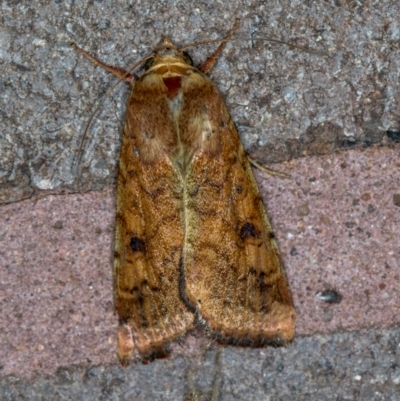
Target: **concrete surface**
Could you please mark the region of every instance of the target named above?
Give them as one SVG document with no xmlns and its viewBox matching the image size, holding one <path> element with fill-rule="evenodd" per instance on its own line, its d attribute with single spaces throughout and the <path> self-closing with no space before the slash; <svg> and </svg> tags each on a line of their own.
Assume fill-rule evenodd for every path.
<svg viewBox="0 0 400 401">
<path fill-rule="evenodd" d="M 231 348 L 222 350 L 219 359 L 216 350 L 209 350 L 197 359 L 177 356 L 148 365 L 137 365 L 124 369 L 117 365 L 84 367 L 74 366 L 59 369 L 55 377 L 41 376 L 32 381 L 10 377 L 0 379 L 0 395 L 2 400 L 28 400 L 32 401 L 47 400 L 139 401 L 156 400 L 217 400 L 272 401 L 311 400 L 326 401 L 337 400 L 362 401 L 398 400 L 400 382 L 399 363 L 400 358 L 398 340 L 400 333 L 399 329 L 387 330 L 371 330 L 354 333 L 339 333 L 298 338 L 293 346 L 283 349 L 250 350 Z"/>
<path fill-rule="evenodd" d="M 398 20 L 400 2 L 390 1 L 357 3 L 337 1 L 312 3 L 302 1 L 262 2 L 190 2 L 171 0 L 154 2 L 106 1 L 81 2 L 40 0 L 34 3 L 21 1 L 1 3 L 2 19 L 0 38 L 1 87 L 0 140 L 0 182 L 2 186 L 0 201 L 6 203 L 30 197 L 43 191 L 58 193 L 102 189 L 115 182 L 115 170 L 125 103 L 129 90 L 122 84 L 104 103 L 90 127 L 85 143 L 80 175 L 70 171 L 86 125 L 97 104 L 116 81 L 114 77 L 84 59 L 71 48 L 70 42 L 74 41 L 109 64 L 127 68 L 143 56 L 148 55 L 164 35 L 170 35 L 177 44 L 189 44 L 197 40 L 223 37 L 238 16 L 242 22 L 236 36 L 242 38 L 272 37 L 327 53 L 318 55 L 265 41 L 231 41 L 211 75 L 224 95 L 247 150 L 261 162 L 277 162 L 308 154 L 324 154 L 343 148 L 384 144 L 400 139 L 398 74 L 400 66 L 399 49 L 400 30 Z M 196 65 L 205 60 L 216 46 L 201 46 L 190 49 Z"/>
<path fill-rule="evenodd" d="M 0 221 L 0 399 L 11 400 L 107 400 L 192 400 L 400 400 L 399 311 L 400 150 L 399 62 L 399 2 L 306 2 L 202 2 L 195 5 L 177 1 L 80 3 L 43 1 L 1 3 L 0 62 L 2 69 L 0 101 Z M 288 161 L 271 167 L 291 173 L 291 180 L 281 180 L 256 173 L 279 243 L 298 312 L 297 337 L 293 344 L 283 349 L 222 348 L 197 332 L 174 346 L 171 357 L 148 365 L 134 364 L 125 370 L 117 365 L 115 354 L 116 317 L 112 313 L 111 264 L 116 165 L 124 106 L 128 91 L 123 85 L 106 101 L 89 128 L 79 175 L 70 170 L 88 118 L 98 102 L 115 80 L 74 53 L 68 43 L 75 41 L 110 64 L 126 67 L 153 49 L 163 34 L 169 34 L 179 44 L 223 36 L 236 16 L 243 20 L 238 36 L 269 36 L 327 52 L 330 56 L 319 56 L 266 42 L 231 42 L 211 76 L 225 96 L 247 150 L 260 162 Z M 327 304 L 316 294 L 327 289 L 337 290 L 343 298 L 339 304 Z M 198 64 L 213 50 L 201 46 L 191 52 Z"/>
</svg>

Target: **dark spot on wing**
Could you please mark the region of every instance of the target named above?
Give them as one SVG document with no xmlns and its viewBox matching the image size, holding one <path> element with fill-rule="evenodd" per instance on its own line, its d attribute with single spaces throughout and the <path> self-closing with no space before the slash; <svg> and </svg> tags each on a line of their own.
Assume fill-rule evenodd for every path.
<svg viewBox="0 0 400 401">
<path fill-rule="evenodd" d="M 256 271 L 253 266 L 251 266 L 248 271 L 248 274 L 251 275 L 255 275 L 256 273 Z"/>
<path fill-rule="evenodd" d="M 244 240 L 248 238 L 256 238 L 260 237 L 260 231 L 256 229 L 254 225 L 250 223 L 245 223 L 242 227 L 240 231 L 240 237 L 243 241 Z"/>
<path fill-rule="evenodd" d="M 130 293 L 132 294 L 139 291 L 139 287 L 137 286 L 135 286 L 131 288 Z"/>
<path fill-rule="evenodd" d="M 145 243 L 144 241 L 136 237 L 132 237 L 130 242 L 130 246 L 133 252 L 145 252 L 146 248 Z"/>
</svg>

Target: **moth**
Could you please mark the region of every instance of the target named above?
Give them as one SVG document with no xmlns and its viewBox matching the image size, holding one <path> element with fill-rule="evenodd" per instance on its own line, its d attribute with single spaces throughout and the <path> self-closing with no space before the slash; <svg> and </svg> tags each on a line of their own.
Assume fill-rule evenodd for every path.
<svg viewBox="0 0 400 401">
<path fill-rule="evenodd" d="M 104 64 L 75 45 L 75 49 L 91 61 L 131 84 L 131 92 L 127 105 L 119 164 L 115 243 L 114 292 L 115 309 L 119 317 L 117 352 L 121 365 L 128 365 L 133 353 L 144 361 L 167 355 L 169 342 L 183 336 L 198 323 L 205 325 L 209 333 L 223 343 L 254 346 L 286 344 L 294 338 L 295 310 L 278 248 L 249 161 L 223 99 L 217 88 L 205 74 L 211 70 L 238 25 L 238 19 L 212 56 L 198 68 L 194 67 L 190 56 L 166 37 L 154 52 L 136 65 L 146 60 L 144 73 L 138 78 L 125 71 Z"/>
</svg>

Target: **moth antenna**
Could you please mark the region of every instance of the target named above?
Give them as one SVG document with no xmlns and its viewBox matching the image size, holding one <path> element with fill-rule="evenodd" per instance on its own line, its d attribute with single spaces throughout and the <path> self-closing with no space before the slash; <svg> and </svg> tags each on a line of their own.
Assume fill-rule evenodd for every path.
<svg viewBox="0 0 400 401">
<path fill-rule="evenodd" d="M 107 91 L 103 98 L 99 102 L 95 109 L 91 115 L 87 123 L 75 157 L 72 166 L 72 170 L 74 177 L 78 171 L 82 155 L 83 145 L 85 141 L 89 128 L 94 117 L 106 100 L 120 83 L 123 81 L 133 82 L 137 79 L 130 73 L 141 64 L 153 56 L 152 54 L 141 59 L 137 62 L 126 72 L 120 69 L 108 66 L 108 65 L 98 60 L 79 47 L 75 43 L 71 43 L 71 46 L 77 51 L 82 54 L 88 59 L 95 64 L 100 66 L 118 77 L 118 81 Z"/>
<path fill-rule="evenodd" d="M 291 178 L 290 174 L 287 174 L 282 172 L 267 168 L 268 167 L 263 166 L 250 157 L 248 157 L 250 164 L 261 171 L 271 176 L 275 176 L 281 178 L 287 179 Z"/>
<path fill-rule="evenodd" d="M 225 38 L 221 39 L 216 39 L 199 41 L 188 45 L 181 48 L 180 51 L 183 51 L 191 47 L 208 44 L 217 43 L 224 43 L 234 41 L 250 40 L 253 41 L 258 40 L 262 40 L 269 41 L 274 43 L 283 44 L 293 48 L 299 49 L 309 53 L 314 54 L 328 56 L 330 55 L 326 52 L 322 52 L 311 49 L 280 40 L 268 37 L 254 38 L 232 38 L 230 37 L 238 27 L 240 19 L 236 19 L 233 26 Z"/>
<path fill-rule="evenodd" d="M 220 39 L 206 40 L 198 42 L 185 46 L 180 49 L 182 51 L 188 48 L 200 45 L 216 43 L 221 43 L 237 41 L 258 41 L 256 40 L 268 41 L 274 43 L 283 44 L 289 47 L 298 49 L 308 53 L 313 54 L 324 56 L 330 56 L 330 54 L 326 52 L 323 52 L 308 48 L 280 40 L 267 37 L 262 37 L 258 38 L 242 38 Z"/>
<path fill-rule="evenodd" d="M 272 42 L 272 43 L 283 44 L 289 47 L 298 49 L 308 53 L 313 54 L 324 56 L 330 56 L 329 53 L 319 51 L 305 47 L 293 44 L 289 42 L 286 42 L 281 40 L 275 39 L 268 37 L 262 37 L 258 38 L 253 38 L 249 39 L 241 38 L 236 38 L 232 40 L 249 40 L 253 41 L 260 40 Z"/>
<path fill-rule="evenodd" d="M 206 40 L 200 41 L 187 45 L 180 49 L 180 51 L 184 51 L 188 48 L 197 46 L 205 44 L 218 43 L 224 43 L 228 42 L 232 40 L 231 37 L 236 29 L 238 28 L 240 21 L 240 19 L 236 18 L 233 26 L 226 36 L 222 39 Z"/>
</svg>

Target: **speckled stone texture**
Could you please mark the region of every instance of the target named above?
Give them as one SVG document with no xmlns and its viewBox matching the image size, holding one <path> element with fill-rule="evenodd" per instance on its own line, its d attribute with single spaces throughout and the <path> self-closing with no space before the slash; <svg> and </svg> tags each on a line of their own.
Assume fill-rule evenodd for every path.
<svg viewBox="0 0 400 401">
<path fill-rule="evenodd" d="M 0 400 L 11 400 L 245 400 L 400 400 L 399 306 L 400 161 L 400 113 L 399 2 L 306 2 L 302 1 L 196 2 L 170 0 L 126 2 L 104 1 L 82 2 L 38 0 L 1 3 L 0 46 L 0 210 Z M 113 313 L 112 286 L 112 259 L 116 168 L 125 103 L 130 89 L 122 84 L 104 101 L 88 130 L 79 171 L 72 169 L 88 119 L 116 79 L 76 54 L 69 45 L 72 40 L 109 64 L 125 68 L 150 52 L 165 33 L 180 45 L 203 39 L 223 37 L 237 17 L 242 18 L 237 37 L 272 37 L 327 53 L 323 56 L 263 41 L 236 41 L 229 44 L 210 76 L 221 90 L 247 150 L 261 163 L 285 162 L 273 167 L 291 174 L 291 179 L 281 180 L 255 172 L 278 239 L 298 314 L 296 339 L 289 347 L 260 349 L 220 347 L 198 330 L 173 347 L 171 357 L 148 365 L 134 363 L 126 370 L 117 365 L 115 353 L 116 317 Z M 189 49 L 197 65 L 211 54 L 213 46 Z M 319 294 L 329 289 L 339 292 L 341 303 L 325 303 Z"/>
<path fill-rule="evenodd" d="M 395 200 L 400 191 L 400 176 L 398 158 L 399 147 L 350 151 L 321 157 L 303 158 L 276 167 L 291 174 L 291 179 L 268 178 L 258 171 L 257 177 L 275 228 L 298 314 L 297 332 L 299 336 L 317 333 L 390 326 L 399 322 L 400 295 L 399 290 L 400 209 Z M 28 200 L 3 206 L 0 210 L 1 255 L 0 290 L 2 314 L 0 325 L 2 344 L 0 353 L 4 373 L 27 377 L 43 372 L 54 373 L 58 367 L 76 364 L 83 365 L 115 363 L 115 336 L 117 320 L 112 311 L 112 281 L 111 270 L 114 216 L 114 190 L 73 195 L 51 195 L 35 201 Z M 174 347 L 174 353 L 200 355 L 206 339 L 189 336 L 185 345 Z M 327 289 L 336 289 L 343 299 L 337 304 L 325 303 L 316 293 Z"/>
<path fill-rule="evenodd" d="M 231 27 L 235 18 L 241 18 L 241 25 L 235 37 L 245 38 L 270 37 L 324 52 L 319 55 L 267 41 L 240 40 L 229 43 L 210 75 L 222 92 L 247 149 L 262 163 L 277 162 L 308 154 L 326 154 L 342 148 L 387 144 L 400 139 L 399 38 L 400 3 L 395 1 L 367 2 L 344 2 L 340 0 L 328 2 L 281 1 L 219 2 L 191 2 L 171 0 L 129 2 L 108 0 L 89 2 L 39 0 L 35 2 L 2 2 L 2 22 L 0 28 L 1 103 L 0 124 L 0 202 L 5 203 L 27 198 L 42 191 L 71 192 L 101 189 L 115 182 L 115 171 L 125 104 L 129 89 L 122 84 L 105 100 L 89 128 L 85 143 L 80 174 L 73 174 L 72 167 L 88 120 L 116 79 L 75 52 L 69 44 L 73 41 L 111 65 L 127 68 L 152 51 L 163 35 L 170 35 L 179 46 L 199 40 L 221 38 Z M 212 53 L 215 44 L 189 49 L 197 66 Z"/>
<path fill-rule="evenodd" d="M 54 377 L 42 376 L 32 381 L 10 377 L 0 379 L 0 398 L 5 401 L 18 400 L 40 401 L 45 400 L 126 401 L 167 401 L 211 400 L 226 401 L 240 400 L 247 401 L 301 401 L 317 400 L 322 401 L 343 400 L 356 401 L 397 401 L 400 387 L 400 355 L 398 343 L 400 329 L 374 331 L 370 330 L 353 333 L 339 333 L 298 338 L 293 346 L 281 349 L 251 350 L 236 348 L 227 348 L 220 351 L 208 350 L 199 358 L 186 358 L 178 356 L 147 365 L 135 365 L 125 369 L 117 365 L 84 367 L 73 366 L 59 369 Z"/>
</svg>

